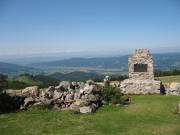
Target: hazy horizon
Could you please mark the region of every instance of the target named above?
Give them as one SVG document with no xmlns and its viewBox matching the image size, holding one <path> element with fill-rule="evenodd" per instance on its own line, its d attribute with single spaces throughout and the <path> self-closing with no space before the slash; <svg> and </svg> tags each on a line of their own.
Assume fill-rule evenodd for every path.
<svg viewBox="0 0 180 135">
<path fill-rule="evenodd" d="M 129 54 L 136 48 L 148 48 L 152 53 L 157 52 L 161 53 L 166 52 L 177 52 L 180 48 L 180 2 L 177 0 L 153 0 L 149 1 L 143 0 L 78 0 L 56 0 L 52 1 L 48 0 L 33 0 L 29 1 L 19 0 L 1 0 L 0 3 L 0 51 L 0 57 L 20 57 L 53 56 L 57 54 L 66 57 L 76 57 L 74 56 L 87 57 L 108 56 Z"/>
</svg>

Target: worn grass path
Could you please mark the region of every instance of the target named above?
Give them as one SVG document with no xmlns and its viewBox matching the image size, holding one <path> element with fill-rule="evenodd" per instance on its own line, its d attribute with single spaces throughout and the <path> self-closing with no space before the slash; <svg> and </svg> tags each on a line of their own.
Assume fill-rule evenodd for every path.
<svg viewBox="0 0 180 135">
<path fill-rule="evenodd" d="M 180 99 L 180 97 L 171 96 L 153 95 L 148 95 L 144 96 L 143 95 L 139 96 L 133 96 L 132 104 L 128 106 L 106 106 L 102 107 L 94 114 L 72 114 L 66 111 L 56 112 L 52 112 L 48 110 L 34 109 L 27 111 L 0 115 L 0 135 L 180 135 L 180 115 L 174 113 L 175 107 Z"/>
</svg>

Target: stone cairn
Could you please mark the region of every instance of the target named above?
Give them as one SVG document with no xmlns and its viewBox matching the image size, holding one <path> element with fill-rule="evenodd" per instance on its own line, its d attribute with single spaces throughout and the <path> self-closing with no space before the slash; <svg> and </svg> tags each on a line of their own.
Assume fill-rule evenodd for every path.
<svg viewBox="0 0 180 135">
<path fill-rule="evenodd" d="M 30 106 L 35 105 L 45 104 L 49 104 L 53 105 L 52 110 L 64 110 L 68 109 L 76 112 L 85 113 L 89 113 L 93 112 L 99 107 L 102 105 L 102 98 L 101 93 L 98 86 L 93 82 L 93 81 L 89 80 L 85 83 L 81 82 L 73 82 L 71 83 L 67 81 L 63 81 L 56 87 L 51 86 L 44 91 L 45 92 L 40 92 L 39 88 L 37 86 L 29 87 L 25 88 L 22 92 L 22 96 L 25 96 L 24 105 L 20 107 L 22 108 L 20 109 L 25 109 Z"/>
<path fill-rule="evenodd" d="M 153 94 L 160 93 L 161 85 L 161 81 L 154 80 L 153 60 L 153 57 L 152 57 L 147 49 L 138 49 L 134 51 L 133 56 L 130 56 L 128 61 L 129 65 L 129 79 L 124 80 L 121 84 L 120 88 L 121 88 L 123 93 L 128 94 Z"/>
</svg>

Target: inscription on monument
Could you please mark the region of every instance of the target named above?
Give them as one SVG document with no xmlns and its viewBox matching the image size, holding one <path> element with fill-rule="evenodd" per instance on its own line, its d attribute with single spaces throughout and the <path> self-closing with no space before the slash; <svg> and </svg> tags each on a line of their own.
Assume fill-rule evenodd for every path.
<svg viewBox="0 0 180 135">
<path fill-rule="evenodd" d="M 148 68 L 147 64 L 134 64 L 134 72 L 147 72 L 147 66 Z"/>
</svg>

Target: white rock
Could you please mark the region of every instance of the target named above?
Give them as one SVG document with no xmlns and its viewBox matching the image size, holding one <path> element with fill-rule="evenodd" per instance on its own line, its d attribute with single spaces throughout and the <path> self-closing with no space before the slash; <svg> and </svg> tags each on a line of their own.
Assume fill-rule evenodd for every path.
<svg viewBox="0 0 180 135">
<path fill-rule="evenodd" d="M 86 107 L 80 107 L 80 113 L 91 113 L 93 111 L 92 107 L 88 106 L 84 106 Z"/>
</svg>

